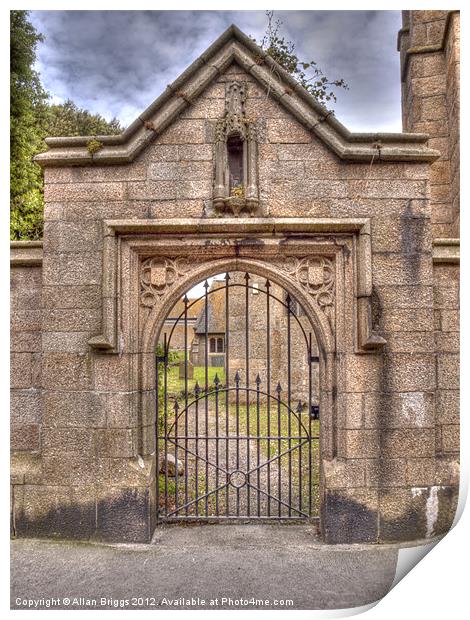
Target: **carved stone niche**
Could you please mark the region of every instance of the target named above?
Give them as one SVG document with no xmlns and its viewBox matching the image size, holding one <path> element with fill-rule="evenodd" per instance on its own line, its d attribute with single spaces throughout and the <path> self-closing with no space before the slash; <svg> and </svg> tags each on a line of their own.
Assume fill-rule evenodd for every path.
<svg viewBox="0 0 470 620">
<path fill-rule="evenodd" d="M 257 165 L 258 152 L 257 143 L 257 133 L 255 124 L 247 119 L 245 114 L 246 84 L 242 82 L 235 82 L 226 83 L 226 109 L 224 118 L 217 121 L 215 136 L 216 141 L 215 156 L 215 177 L 213 199 L 214 210 L 218 214 L 230 214 L 238 217 L 242 211 L 246 211 L 253 215 L 259 215 L 259 195 Z"/>
</svg>

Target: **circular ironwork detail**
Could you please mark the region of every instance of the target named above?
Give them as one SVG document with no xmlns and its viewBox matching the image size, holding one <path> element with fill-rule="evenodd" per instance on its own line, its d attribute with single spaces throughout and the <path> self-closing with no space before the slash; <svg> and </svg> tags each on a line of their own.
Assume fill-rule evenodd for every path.
<svg viewBox="0 0 470 620">
<path fill-rule="evenodd" d="M 230 483 L 233 487 L 238 488 L 242 488 L 246 483 L 246 474 L 242 471 L 238 470 L 234 470 L 230 475 Z"/>
</svg>

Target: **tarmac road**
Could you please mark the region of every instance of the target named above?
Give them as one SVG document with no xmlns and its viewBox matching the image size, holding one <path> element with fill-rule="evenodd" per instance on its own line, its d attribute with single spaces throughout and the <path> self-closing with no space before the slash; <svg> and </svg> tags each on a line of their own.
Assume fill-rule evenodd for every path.
<svg viewBox="0 0 470 620">
<path fill-rule="evenodd" d="M 228 525 L 159 526 L 151 544 L 113 545 L 29 539 L 13 540 L 11 544 L 11 608 L 60 609 L 321 609 L 348 608 L 369 604 L 383 597 L 388 591 L 394 579 L 398 552 L 396 547 L 356 545 L 329 546 L 318 541 L 315 527 L 311 525 Z"/>
</svg>

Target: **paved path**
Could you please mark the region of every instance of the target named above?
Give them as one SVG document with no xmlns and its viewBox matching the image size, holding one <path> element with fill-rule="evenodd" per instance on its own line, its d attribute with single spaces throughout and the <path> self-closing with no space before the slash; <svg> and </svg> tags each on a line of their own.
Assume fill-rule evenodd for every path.
<svg viewBox="0 0 470 620">
<path fill-rule="evenodd" d="M 21 539 L 12 541 L 11 599 L 13 608 L 24 608 L 23 600 L 60 599 L 55 608 L 66 608 L 65 598 L 96 599 L 96 607 L 88 606 L 83 602 L 68 608 L 109 609 L 119 605 L 119 600 L 129 600 L 125 608 L 132 608 L 132 597 L 143 597 L 136 603 L 140 609 L 203 608 L 219 608 L 244 609 L 257 608 L 324 609 L 357 607 L 375 601 L 386 595 L 394 578 L 398 549 L 372 546 L 329 546 L 319 543 L 315 536 L 315 528 L 306 525 L 209 525 L 205 526 L 175 526 L 158 528 L 151 545 L 106 545 Z M 275 605 L 281 599 L 294 601 L 290 606 Z M 253 599 L 259 600 L 245 605 L 234 601 Z M 36 608 L 45 608 L 47 603 L 43 600 Z M 218 599 L 218 604 L 210 606 L 210 599 Z"/>
</svg>

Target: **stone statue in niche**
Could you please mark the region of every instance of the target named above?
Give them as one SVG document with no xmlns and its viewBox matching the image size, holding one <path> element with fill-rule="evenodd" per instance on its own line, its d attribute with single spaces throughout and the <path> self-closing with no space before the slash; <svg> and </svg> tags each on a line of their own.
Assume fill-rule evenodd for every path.
<svg viewBox="0 0 470 620">
<path fill-rule="evenodd" d="M 245 116 L 246 84 L 242 82 L 231 82 L 226 84 L 226 105 L 224 118 L 219 120 L 216 127 L 215 174 L 213 201 L 215 211 L 219 214 L 231 214 L 237 217 L 244 211 L 252 215 L 258 214 L 259 198 L 257 163 L 258 152 L 256 128 L 253 122 L 249 121 Z"/>
</svg>

